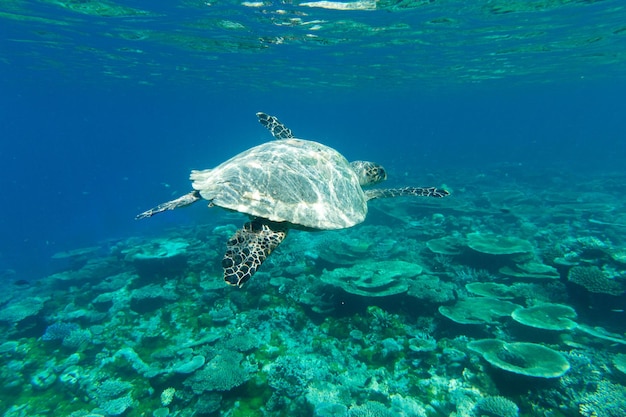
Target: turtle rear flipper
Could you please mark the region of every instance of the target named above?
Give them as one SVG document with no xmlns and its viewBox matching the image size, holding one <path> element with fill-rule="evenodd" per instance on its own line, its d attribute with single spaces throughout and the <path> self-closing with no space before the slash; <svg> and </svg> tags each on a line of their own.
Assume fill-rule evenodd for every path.
<svg viewBox="0 0 626 417">
<path fill-rule="evenodd" d="M 147 218 L 159 213 L 169 210 L 171 210 L 189 205 L 201 199 L 199 191 L 193 191 L 189 193 L 170 201 L 160 204 L 159 205 L 139 214 L 134 218 L 137 220 Z"/>
<path fill-rule="evenodd" d="M 231 237 L 227 243 L 227 248 L 222 263 L 224 271 L 224 278 L 225 282 L 231 285 L 240 287 L 249 279 L 254 275 L 259 267 L 278 245 L 283 241 L 287 234 L 287 228 L 283 227 L 276 223 L 270 222 L 266 220 L 257 218 L 247 223 Z"/>
<path fill-rule="evenodd" d="M 434 187 L 403 187 L 405 188 L 389 189 L 374 189 L 366 190 L 365 195 L 368 200 L 379 198 L 384 198 L 406 196 L 433 197 L 436 198 L 441 198 L 450 195 L 449 191 Z"/>
</svg>

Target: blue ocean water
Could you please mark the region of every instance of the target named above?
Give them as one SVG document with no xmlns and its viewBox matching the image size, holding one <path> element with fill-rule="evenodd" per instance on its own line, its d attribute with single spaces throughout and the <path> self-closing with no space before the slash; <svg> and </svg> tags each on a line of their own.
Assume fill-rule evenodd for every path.
<svg viewBox="0 0 626 417">
<path fill-rule="evenodd" d="M 558 166 L 579 172 L 622 171 L 625 149 L 621 102 L 625 89 L 619 80 L 595 81 L 581 85 L 536 85 L 507 89 L 471 86 L 465 91 L 443 93 L 411 91 L 388 93 L 384 91 L 359 92 L 345 91 L 327 92 L 319 96 L 298 97 L 298 91 L 282 90 L 263 93 L 245 90 L 205 96 L 193 90 L 178 91 L 133 85 L 109 86 L 91 85 L 74 87 L 42 72 L 43 80 L 24 80 L 5 66 L 2 104 L 3 130 L 2 170 L 4 186 L 2 264 L 26 275 L 42 273 L 48 255 L 103 239 L 120 237 L 146 231 L 132 219 L 137 210 L 188 189 L 187 172 L 191 169 L 210 167 L 249 147 L 269 139 L 267 133 L 258 127 L 254 114 L 261 110 L 279 115 L 302 137 L 318 140 L 335 147 L 351 159 L 375 159 L 397 175 L 407 173 L 418 182 L 431 171 L 458 167 L 471 168 L 507 163 L 520 164 L 534 170 Z M 441 179 L 460 188 L 464 184 L 463 177 Z M 33 256 L 41 260 L 32 264 Z"/>
<path fill-rule="evenodd" d="M 620 396 L 626 389 L 624 357 L 625 262 L 624 217 L 626 57 L 626 7 L 619 1 L 464 1 L 294 2 L 222 2 L 182 1 L 160 6 L 133 1 L 10 1 L 0 4 L 0 176 L 2 196 L 0 211 L 0 273 L 8 293 L 16 291 L 15 281 L 32 289 L 50 276 L 82 266 L 57 254 L 96 246 L 88 257 L 105 257 L 164 236 L 191 240 L 213 235 L 205 230 L 232 224 L 239 228 L 246 218 L 197 205 L 140 222 L 133 219 L 141 211 L 190 191 L 189 170 L 211 168 L 240 152 L 272 139 L 256 120 L 258 110 L 277 116 L 301 138 L 319 141 L 340 151 L 349 160 L 374 160 L 387 168 L 389 188 L 413 185 L 445 187 L 453 193 L 441 206 L 396 200 L 372 201 L 370 218 L 346 237 L 381 242 L 392 237 L 402 250 L 387 258 L 407 261 L 414 253 L 427 271 L 436 274 L 434 256 L 423 243 L 445 235 L 465 237 L 474 232 L 525 239 L 536 245 L 532 251 L 556 272 L 565 297 L 514 300 L 525 307 L 550 301 L 572 306 L 588 327 L 603 326 L 619 341 L 604 345 L 563 335 L 536 334 L 499 323 L 466 330 L 440 316 L 437 307 L 468 297 L 460 272 L 487 270 L 492 281 L 514 284 L 517 280 L 497 274 L 508 261 L 440 255 L 450 268 L 441 278 L 455 284 L 455 297 L 419 311 L 423 321 L 442 322 L 432 334 L 440 343 L 436 356 L 409 358 L 421 369 L 414 375 L 397 369 L 404 367 L 389 338 L 409 346 L 406 326 L 428 327 L 408 310 L 397 311 L 387 297 L 365 297 L 345 311 L 302 301 L 301 285 L 257 283 L 239 290 L 228 287 L 202 299 L 201 284 L 188 282 L 197 303 L 219 312 L 215 298 L 230 299 L 233 290 L 262 299 L 230 301 L 239 329 L 247 327 L 245 309 L 282 311 L 281 295 L 307 314 L 284 325 L 291 329 L 302 325 L 302 319 L 327 325 L 323 335 L 365 341 L 359 362 L 369 370 L 359 387 L 333 400 L 286 388 L 259 375 L 242 390 L 219 389 L 218 409 L 202 414 L 195 386 L 177 377 L 134 375 L 125 369 L 99 367 L 95 358 L 138 341 L 137 334 L 112 346 L 73 349 L 45 342 L 44 330 L 56 321 L 108 327 L 115 317 L 75 318 L 61 313 L 70 302 L 86 311 L 103 313 L 93 301 L 96 282 L 121 273 L 133 273 L 136 265 L 121 256 L 118 265 L 92 277 L 90 285 L 73 282 L 50 291 L 63 301 L 48 301 L 31 324 L 3 320 L 4 343 L 15 342 L 37 354 L 33 359 L 3 350 L 2 362 L 22 375 L 11 386 L 8 375 L 0 375 L 16 399 L 2 397 L 0 411 L 7 415 L 154 415 L 162 391 L 171 384 L 179 393 L 166 415 L 295 415 L 394 415 L 518 415 L 480 409 L 481 398 L 469 393 L 472 383 L 484 398 L 503 396 L 517 403 L 523 415 L 626 416 Z M 477 355 L 459 347 L 459 336 L 471 340 L 489 338 L 541 344 L 570 355 L 572 382 L 562 376 L 562 399 L 553 378 L 530 393 L 506 389 L 507 374 L 496 374 L 491 385 L 475 375 L 478 368 L 459 360 L 466 373 L 440 372 L 448 385 L 467 378 L 463 393 L 438 393 L 430 404 L 417 388 L 399 388 L 402 377 L 410 385 L 445 366 L 447 348 Z M 82 369 L 94 367 L 132 385 L 134 406 L 120 409 L 98 400 L 90 388 L 67 389 L 60 363 L 76 351 L 83 355 Z M 330 264 L 312 262 L 324 234 L 312 234 L 320 243 L 308 250 L 304 235 L 293 231 L 293 250 L 262 270 L 278 280 L 289 259 L 307 257 L 307 274 L 317 281 Z M 619 296 L 576 286 L 570 272 L 572 267 L 598 267 L 622 290 Z M 208 261 L 207 271 L 219 282 L 223 243 L 188 255 L 189 270 L 178 268 L 170 278 L 203 273 L 197 263 Z M 259 369 L 290 365 L 256 345 L 243 351 Z M 583 390 L 582 361 L 601 361 L 606 367 L 604 386 L 595 380 Z M 183 345 L 176 332 L 182 325 L 168 327 L 167 336 L 143 346 L 144 361 L 169 343 Z M 54 358 L 55 381 L 43 387 L 31 382 L 47 363 L 41 357 Z M 554 246 L 576 258 L 571 264 L 550 263 L 545 254 Z M 337 357 L 348 348 L 338 344 L 321 355 L 349 367 L 350 362 Z M 227 327 L 214 318 L 180 334 L 198 336 L 205 327 Z M 149 315 L 173 321 L 183 313 L 149 308 Z M 36 395 L 47 408 L 39 413 L 25 405 Z M 293 385 L 311 384 L 315 377 L 283 377 Z M 140 273 L 126 295 L 151 281 Z M 205 370 L 221 353 L 194 351 L 208 360 Z M 433 215 L 441 213 L 448 219 L 439 233 Z M 376 401 L 390 414 L 364 409 Z M 388 330 L 366 330 L 370 318 Z M 337 294 L 316 296 L 338 300 L 346 294 L 336 287 Z M 268 346 L 277 341 L 265 335 L 258 344 Z M 12 307 L 11 297 L 0 300 L 6 312 Z M 372 379 L 388 385 L 385 389 L 371 388 Z M 50 409 L 55 397 L 68 407 Z M 364 354 L 370 342 L 382 350 Z M 152 403 L 146 410 L 136 403 L 142 399 Z M 412 208 L 395 212 L 403 203 Z M 394 375 L 383 376 L 378 366 Z"/>
</svg>

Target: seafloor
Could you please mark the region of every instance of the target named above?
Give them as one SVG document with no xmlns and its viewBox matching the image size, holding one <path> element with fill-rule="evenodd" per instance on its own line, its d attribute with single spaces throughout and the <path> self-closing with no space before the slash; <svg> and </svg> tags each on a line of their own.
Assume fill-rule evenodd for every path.
<svg viewBox="0 0 626 417">
<path fill-rule="evenodd" d="M 347 230 L 312 233 L 294 231 L 243 289 L 226 286 L 221 279 L 221 260 L 227 238 L 246 220 L 238 214 L 219 217 L 223 222 L 176 229 L 155 237 L 138 236 L 56 254 L 60 272 L 29 282 L 7 270 L 0 312 L 0 411 L 5 416 L 155 416 L 339 416 L 360 417 L 399 416 L 571 416 L 624 417 L 626 408 L 626 237 L 626 178 L 622 175 L 579 175 L 565 170 L 549 172 L 504 165 L 487 172 L 449 172 L 450 197 L 443 199 L 402 198 L 372 201 L 367 222 Z"/>
</svg>

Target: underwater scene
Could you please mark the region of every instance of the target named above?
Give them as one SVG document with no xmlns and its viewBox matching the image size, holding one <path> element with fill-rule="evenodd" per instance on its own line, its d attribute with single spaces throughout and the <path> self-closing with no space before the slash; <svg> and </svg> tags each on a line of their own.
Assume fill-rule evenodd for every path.
<svg viewBox="0 0 626 417">
<path fill-rule="evenodd" d="M 618 0 L 442 0 L 258 1 L 8 0 L 0 2 L 0 286 L 0 416 L 9 417 L 626 417 L 626 4 Z"/>
</svg>

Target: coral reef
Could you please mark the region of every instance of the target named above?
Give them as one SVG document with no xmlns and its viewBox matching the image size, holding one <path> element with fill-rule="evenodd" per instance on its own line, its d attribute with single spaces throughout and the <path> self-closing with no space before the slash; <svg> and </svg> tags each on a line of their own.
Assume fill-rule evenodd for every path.
<svg viewBox="0 0 626 417">
<path fill-rule="evenodd" d="M 618 211 L 600 212 L 598 203 L 581 202 L 579 193 L 546 192 L 543 186 L 521 191 L 518 186 L 505 186 L 471 174 L 463 178 L 472 192 L 442 204 L 406 206 L 384 201 L 372 203 L 371 222 L 347 230 L 310 233 L 292 229 L 289 244 L 280 247 L 247 285 L 240 289 L 224 285 L 219 268 L 224 240 L 233 234 L 242 220 L 226 213 L 219 222 L 169 230 L 156 237 L 133 237 L 60 254 L 53 259 L 65 267 L 31 285 L 9 285 L 0 297 L 0 414 L 6 417 L 53 415 L 73 417 L 102 416 L 146 417 L 340 417 L 385 416 L 416 417 L 623 416 L 626 379 L 626 341 L 622 307 L 626 304 L 626 240 L 620 231 L 607 224 L 591 222 L 590 206 L 598 221 L 609 223 Z"/>
</svg>

